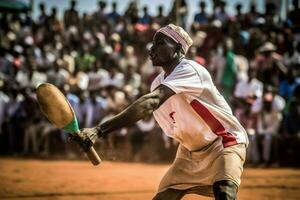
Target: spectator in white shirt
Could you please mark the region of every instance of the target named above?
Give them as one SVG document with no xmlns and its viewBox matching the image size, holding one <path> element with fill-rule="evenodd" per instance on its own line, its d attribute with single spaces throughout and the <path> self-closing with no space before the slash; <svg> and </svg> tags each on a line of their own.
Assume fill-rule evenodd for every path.
<svg viewBox="0 0 300 200">
<path fill-rule="evenodd" d="M 271 86 L 267 86 L 264 91 L 263 97 L 257 99 L 254 103 L 252 107 L 252 113 L 255 113 L 257 116 L 257 133 L 261 136 L 262 148 L 262 153 L 258 156 L 262 159 L 262 164 L 265 165 L 271 164 L 271 158 L 272 152 L 274 152 L 275 158 L 275 163 L 277 166 L 277 150 L 276 141 L 278 134 L 279 129 L 282 118 L 282 111 L 285 106 L 285 101 L 281 96 L 274 94 L 274 90 Z"/>
</svg>

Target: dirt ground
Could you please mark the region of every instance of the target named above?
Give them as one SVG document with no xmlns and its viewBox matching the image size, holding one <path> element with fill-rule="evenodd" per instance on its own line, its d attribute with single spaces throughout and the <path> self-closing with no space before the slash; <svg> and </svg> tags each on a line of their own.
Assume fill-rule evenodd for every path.
<svg viewBox="0 0 300 200">
<path fill-rule="evenodd" d="M 59 200 L 63 199 L 72 200 L 92 199 L 103 200 L 142 200 L 151 199 L 155 193 L 155 191 L 162 176 L 168 168 L 168 164 L 148 164 L 111 162 L 105 161 L 98 166 L 94 167 L 87 161 L 57 161 L 31 160 L 7 158 L 0 158 L 0 199 L 40 199 L 44 200 L 49 199 Z M 240 200 L 280 200 L 278 199 L 293 200 L 300 199 L 300 169 L 258 169 L 246 168 L 243 175 L 242 184 L 238 196 Z M 184 196 L 184 200 L 210 199 L 194 195 Z"/>
</svg>

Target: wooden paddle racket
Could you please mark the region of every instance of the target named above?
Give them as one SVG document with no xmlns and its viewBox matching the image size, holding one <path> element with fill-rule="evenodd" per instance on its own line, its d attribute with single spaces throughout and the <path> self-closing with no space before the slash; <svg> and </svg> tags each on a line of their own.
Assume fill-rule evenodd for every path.
<svg viewBox="0 0 300 200">
<path fill-rule="evenodd" d="M 37 95 L 37 99 L 42 112 L 53 125 L 70 133 L 73 135 L 78 135 L 79 129 L 78 122 L 73 109 L 67 99 L 58 88 L 53 85 L 49 83 L 44 83 L 39 85 L 36 91 Z M 93 147 L 92 146 L 89 150 L 85 151 L 89 159 L 93 165 L 97 165 L 102 161 Z"/>
</svg>

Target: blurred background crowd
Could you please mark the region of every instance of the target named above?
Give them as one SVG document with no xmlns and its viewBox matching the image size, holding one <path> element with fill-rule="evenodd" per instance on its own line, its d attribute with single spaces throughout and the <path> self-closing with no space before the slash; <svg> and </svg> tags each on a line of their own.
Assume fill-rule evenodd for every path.
<svg viewBox="0 0 300 200">
<path fill-rule="evenodd" d="M 0 155 L 48 158 L 77 158 L 84 155 L 68 141 L 68 135 L 53 127 L 42 115 L 36 102 L 35 89 L 40 83 L 47 82 L 54 84 L 65 94 L 76 112 L 80 127 L 91 127 L 119 112 L 139 97 L 148 92 L 152 81 L 161 69 L 152 65 L 148 53 L 154 33 L 162 26 L 172 23 L 182 26 L 189 32 L 194 42 L 186 57 L 192 59 L 204 66 L 211 74 L 216 86 L 220 90 L 247 131 L 250 143 L 248 151 L 247 165 L 260 167 L 295 166 L 300 165 L 300 80 L 300 9 L 298 0 L 289 1 L 284 19 L 279 14 L 279 5 L 271 1 L 265 1 L 264 12 L 258 12 L 254 0 L 245 10 L 242 3 L 236 3 L 234 14 L 229 14 L 226 1 L 218 0 L 211 1 L 212 12 L 207 11 L 207 0 L 199 1 L 196 13 L 189 13 L 189 0 L 173 0 L 170 11 L 161 6 L 157 7 L 157 14 L 151 16 L 147 6 L 138 6 L 137 1 L 131 1 L 123 12 L 118 11 L 118 1 L 110 3 L 99 1 L 95 12 L 86 12 L 81 15 L 78 11 L 77 2 L 73 0 L 64 12 L 62 17 L 58 17 L 59 6 L 51 8 L 51 12 L 46 12 L 47 3 L 39 3 L 38 18 L 33 18 L 30 10 L 17 11 L 6 9 L 0 9 Z M 103 139 L 98 141 L 95 147 L 103 158 L 114 160 L 157 162 L 171 160 L 176 150 L 176 142 L 165 136 L 152 117 L 147 117 L 129 128 L 124 128 L 108 135 Z M 187 20 L 189 15 L 194 15 L 191 23 Z"/>
</svg>

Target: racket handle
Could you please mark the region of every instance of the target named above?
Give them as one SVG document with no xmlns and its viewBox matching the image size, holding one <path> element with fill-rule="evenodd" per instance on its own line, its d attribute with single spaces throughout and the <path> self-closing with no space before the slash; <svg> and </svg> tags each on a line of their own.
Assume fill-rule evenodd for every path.
<svg viewBox="0 0 300 200">
<path fill-rule="evenodd" d="M 90 150 L 89 150 L 85 152 L 90 161 L 91 161 L 93 165 L 97 165 L 100 164 L 101 160 L 99 156 L 93 147 L 91 147 Z"/>
</svg>

